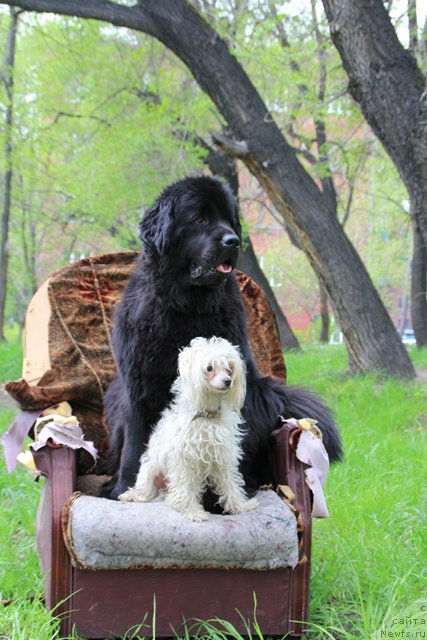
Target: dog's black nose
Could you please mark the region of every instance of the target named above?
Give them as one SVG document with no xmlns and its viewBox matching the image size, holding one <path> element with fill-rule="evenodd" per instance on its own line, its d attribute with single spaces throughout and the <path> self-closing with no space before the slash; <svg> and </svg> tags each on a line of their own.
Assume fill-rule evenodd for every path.
<svg viewBox="0 0 427 640">
<path fill-rule="evenodd" d="M 232 382 L 231 378 L 228 378 L 224 380 L 224 383 L 227 388 L 229 388 L 231 386 L 231 382 Z"/>
<path fill-rule="evenodd" d="M 229 234 L 225 234 L 222 239 L 222 244 L 225 246 L 230 247 L 234 247 L 238 248 L 240 245 L 240 241 L 238 236 L 234 234 L 230 233 Z"/>
</svg>

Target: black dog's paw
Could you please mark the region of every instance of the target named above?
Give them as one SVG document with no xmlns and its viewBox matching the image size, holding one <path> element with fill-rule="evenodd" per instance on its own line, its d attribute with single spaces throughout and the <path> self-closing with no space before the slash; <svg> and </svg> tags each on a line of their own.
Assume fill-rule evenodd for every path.
<svg viewBox="0 0 427 640">
<path fill-rule="evenodd" d="M 110 476 L 113 475 L 112 464 L 108 461 L 104 461 L 104 462 L 97 464 L 95 468 L 93 469 L 92 473 L 93 473 L 98 476 L 102 476 L 106 475 Z"/>
<path fill-rule="evenodd" d="M 114 484 L 111 479 L 101 485 L 99 492 L 99 497 L 109 498 L 110 496 L 111 490 L 113 489 L 114 485 Z"/>
<path fill-rule="evenodd" d="M 118 500 L 119 496 L 123 493 L 129 489 L 129 484 L 122 480 L 117 478 L 117 475 L 113 476 L 113 477 L 103 484 L 100 490 L 100 497 L 107 498 L 113 500 Z"/>
<path fill-rule="evenodd" d="M 115 484 L 109 491 L 109 495 L 107 495 L 103 497 L 107 497 L 112 500 L 118 500 L 121 494 L 126 492 L 130 487 L 130 485 L 124 481 L 118 480 Z"/>
<path fill-rule="evenodd" d="M 223 511 L 222 507 L 218 503 L 218 496 L 209 488 L 207 488 L 203 496 L 203 506 L 205 511 L 216 514 L 222 515 Z"/>
</svg>

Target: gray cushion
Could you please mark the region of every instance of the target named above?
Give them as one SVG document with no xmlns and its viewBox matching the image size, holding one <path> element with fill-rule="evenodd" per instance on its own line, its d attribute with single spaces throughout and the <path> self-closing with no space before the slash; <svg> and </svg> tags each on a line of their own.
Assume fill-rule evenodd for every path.
<svg viewBox="0 0 427 640">
<path fill-rule="evenodd" d="M 85 495 L 75 495 L 64 512 L 64 537 L 75 567 L 95 569 L 162 568 L 216 568 L 271 569 L 296 566 L 298 559 L 297 523 L 294 513 L 272 490 L 257 492 L 259 505 L 256 510 L 238 515 L 210 515 L 206 522 L 191 522 L 161 501 L 146 503 L 123 503 Z"/>
</svg>

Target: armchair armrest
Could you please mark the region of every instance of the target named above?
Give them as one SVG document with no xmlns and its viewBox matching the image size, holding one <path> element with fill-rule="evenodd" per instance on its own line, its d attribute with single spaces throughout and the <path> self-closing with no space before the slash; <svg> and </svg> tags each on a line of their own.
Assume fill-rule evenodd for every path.
<svg viewBox="0 0 427 640">
<path fill-rule="evenodd" d="M 305 472 L 309 467 L 298 459 L 295 454 L 299 429 L 300 428 L 284 423 L 281 427 L 272 432 L 272 462 L 277 485 L 285 485 L 289 487 L 295 495 L 294 506 L 301 517 L 301 527 L 304 529 L 311 524 L 312 498 L 312 493 L 306 482 Z"/>
<path fill-rule="evenodd" d="M 65 546 L 62 531 L 61 517 L 64 504 L 74 491 L 76 479 L 76 451 L 66 447 L 51 447 L 47 446 L 33 453 L 37 468 L 46 479 L 44 485 L 37 516 L 37 541 L 40 557 L 40 561 L 45 587 L 46 603 L 49 608 L 56 607 L 55 612 L 56 616 L 65 612 L 70 608 L 65 599 L 72 593 L 72 575 L 70 558 Z"/>
<path fill-rule="evenodd" d="M 292 573 L 290 588 L 292 593 L 290 601 L 294 603 L 294 608 L 289 613 L 289 619 L 297 621 L 308 620 L 309 616 L 308 606 L 309 600 L 312 524 L 312 494 L 306 482 L 305 470 L 309 467 L 300 461 L 295 455 L 296 439 L 299 429 L 285 423 L 272 433 L 272 463 L 274 467 L 274 474 L 277 485 L 287 485 L 295 495 L 293 506 L 298 522 L 299 544 L 299 555 L 300 559 L 298 564 Z M 298 630 L 303 632 L 303 623 Z"/>
</svg>

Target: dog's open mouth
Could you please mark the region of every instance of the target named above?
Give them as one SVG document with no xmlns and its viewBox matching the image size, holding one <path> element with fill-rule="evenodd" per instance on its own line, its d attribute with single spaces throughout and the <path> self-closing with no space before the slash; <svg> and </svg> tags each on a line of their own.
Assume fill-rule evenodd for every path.
<svg viewBox="0 0 427 640">
<path fill-rule="evenodd" d="M 233 269 L 231 263 L 227 262 L 220 264 L 215 267 L 214 270 L 220 273 L 224 273 L 225 274 L 230 273 Z"/>
<path fill-rule="evenodd" d="M 193 279 L 199 278 L 207 274 L 213 273 L 228 274 L 232 272 L 233 266 L 231 262 L 226 261 L 226 262 L 215 265 L 209 268 L 206 268 L 193 262 L 190 268 L 190 274 Z"/>
</svg>

